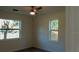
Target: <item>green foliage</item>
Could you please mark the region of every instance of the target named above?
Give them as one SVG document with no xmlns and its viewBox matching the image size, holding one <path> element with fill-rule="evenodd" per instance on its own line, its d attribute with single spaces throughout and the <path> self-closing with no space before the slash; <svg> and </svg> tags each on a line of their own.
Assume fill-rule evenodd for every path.
<svg viewBox="0 0 79 59">
<path fill-rule="evenodd" d="M 58 20 L 53 20 L 52 19 L 51 23 L 50 27 L 51 25 L 51 30 L 58 30 Z"/>
</svg>

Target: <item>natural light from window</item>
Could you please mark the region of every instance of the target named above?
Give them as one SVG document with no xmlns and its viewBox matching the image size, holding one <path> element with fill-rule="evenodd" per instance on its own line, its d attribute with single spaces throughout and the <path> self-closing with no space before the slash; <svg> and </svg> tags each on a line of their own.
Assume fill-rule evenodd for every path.
<svg viewBox="0 0 79 59">
<path fill-rule="evenodd" d="M 0 40 L 6 39 L 10 39 L 19 38 L 20 34 L 21 22 L 17 20 L 12 20 L 0 19 Z"/>
<path fill-rule="evenodd" d="M 54 20 L 51 20 L 49 23 L 49 28 L 50 36 L 50 40 L 57 41 L 58 41 L 58 23 L 59 23 L 58 19 Z"/>
</svg>

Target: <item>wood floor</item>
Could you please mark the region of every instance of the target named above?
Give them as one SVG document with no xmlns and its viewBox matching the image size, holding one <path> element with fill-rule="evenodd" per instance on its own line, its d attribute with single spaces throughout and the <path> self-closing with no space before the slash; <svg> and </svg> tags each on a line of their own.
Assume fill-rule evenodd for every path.
<svg viewBox="0 0 79 59">
<path fill-rule="evenodd" d="M 48 51 L 41 49 L 33 47 L 30 48 L 17 51 L 15 52 L 48 52 Z"/>
</svg>

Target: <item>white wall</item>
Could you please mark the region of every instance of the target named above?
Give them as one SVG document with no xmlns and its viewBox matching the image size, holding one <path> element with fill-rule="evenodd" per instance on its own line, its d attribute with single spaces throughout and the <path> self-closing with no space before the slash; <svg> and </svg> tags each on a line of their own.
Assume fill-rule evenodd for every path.
<svg viewBox="0 0 79 59">
<path fill-rule="evenodd" d="M 0 51 L 15 51 L 21 49 L 28 48 L 32 46 L 32 18 L 30 16 L 18 14 L 13 13 L 9 12 L 2 12 L 1 10 L 0 14 L 0 18 L 7 19 L 21 20 L 22 24 L 22 29 L 21 34 L 22 36 L 20 40 L 15 39 L 11 40 L 0 40 Z"/>
<path fill-rule="evenodd" d="M 45 15 L 42 15 L 38 16 L 40 15 L 33 17 L 25 15 L 18 14 L 7 12 L 0 12 L 0 18 L 13 19 L 17 20 L 17 19 L 22 21 L 22 39 L 18 40 L 14 39 L 15 40 L 0 40 L 0 51 L 13 51 L 26 48 L 34 46 L 35 47 L 36 47 L 50 51 L 64 51 L 64 25 L 65 24 L 61 25 L 61 22 L 64 22 L 65 18 L 64 14 L 65 16 L 65 14 L 64 10 L 59 10 L 61 11 L 52 12 Z M 61 33 L 61 35 L 59 35 L 59 42 L 56 42 L 50 41 L 48 35 L 49 37 L 48 32 L 48 24 L 50 19 L 59 19 L 60 21 L 60 30 L 59 28 L 60 33 L 59 34 Z"/>
<path fill-rule="evenodd" d="M 65 20 L 66 24 L 65 28 L 66 26 L 65 37 L 65 51 L 70 51 L 73 52 L 71 51 L 75 52 L 78 51 L 79 53 L 79 7 L 77 6 L 78 7 L 74 6 L 75 7 L 71 6 L 73 7 L 66 7 L 66 22 Z"/>
<path fill-rule="evenodd" d="M 34 19 L 33 17 L 33 31 L 34 29 L 33 34 L 34 34 L 33 37 L 34 46 L 48 51 L 64 51 L 64 32 L 65 34 L 64 29 L 64 22 L 63 25 L 61 23 L 62 21 L 63 23 L 65 19 L 65 11 L 64 10 L 60 11 L 62 10 L 54 12 L 48 13 L 47 11 L 48 14 L 41 15 L 37 16 L 36 15 Z M 59 36 L 59 41 L 58 42 L 50 41 L 49 38 L 49 34 L 48 29 L 49 23 L 48 25 L 50 19 L 51 20 L 52 19 L 59 19 L 60 20 L 60 24 L 59 33 L 60 31 Z M 61 32 L 61 36 L 60 34 Z"/>
</svg>

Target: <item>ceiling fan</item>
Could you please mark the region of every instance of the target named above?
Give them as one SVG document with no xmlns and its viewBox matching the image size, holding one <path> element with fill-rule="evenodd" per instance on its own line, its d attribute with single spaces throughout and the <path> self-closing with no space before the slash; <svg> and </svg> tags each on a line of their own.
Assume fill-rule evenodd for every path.
<svg viewBox="0 0 79 59">
<path fill-rule="evenodd" d="M 30 15 L 35 15 L 39 13 L 37 12 L 43 8 L 41 6 L 37 7 L 39 6 L 28 6 L 30 7 L 30 11 L 29 9 L 30 13 L 29 11 Z M 18 12 L 19 11 L 23 11 L 18 9 L 13 9 L 13 11 Z"/>
<path fill-rule="evenodd" d="M 42 9 L 42 7 L 31 6 L 30 15 L 34 15 L 38 14 L 38 11 Z"/>
</svg>

